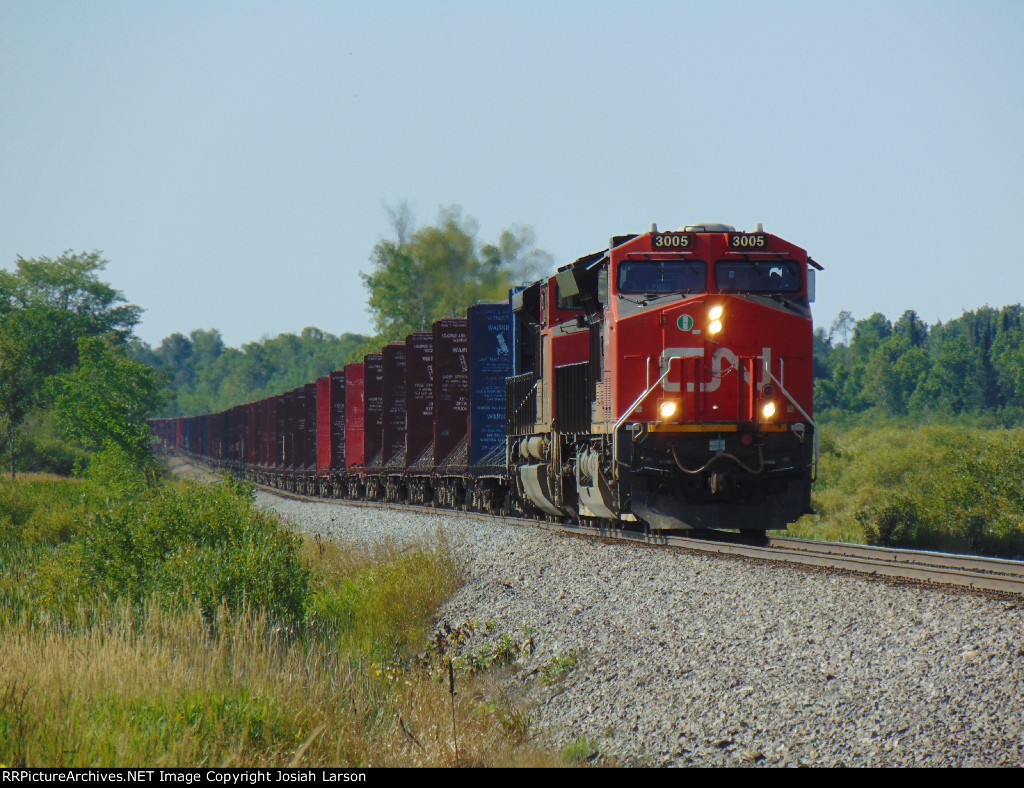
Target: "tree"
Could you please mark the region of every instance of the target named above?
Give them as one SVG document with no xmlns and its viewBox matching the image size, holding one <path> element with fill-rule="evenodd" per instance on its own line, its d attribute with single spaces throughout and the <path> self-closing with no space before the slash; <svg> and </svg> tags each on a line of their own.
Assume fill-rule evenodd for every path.
<svg viewBox="0 0 1024 788">
<path fill-rule="evenodd" d="M 43 385 L 49 365 L 47 357 L 50 351 L 46 343 L 48 320 L 47 310 L 23 309 L 9 313 L 0 318 L 0 416 L 3 420 L 9 446 L 11 478 L 16 478 L 16 434 L 19 426 L 28 414 L 38 406 Z"/>
<path fill-rule="evenodd" d="M 863 385 L 864 395 L 867 400 L 893 414 L 901 415 L 906 413 L 908 404 L 917 387 L 928 374 L 930 367 L 927 353 L 923 348 L 914 346 L 905 334 L 893 334 L 873 351 L 866 366 Z"/>
<path fill-rule="evenodd" d="M 924 345 L 928 334 L 928 329 L 926 324 L 921 321 L 915 310 L 906 310 L 893 327 L 893 335 L 902 337 L 908 341 L 911 346 L 916 347 L 920 347 Z"/>
<path fill-rule="evenodd" d="M 963 337 L 954 335 L 940 346 L 926 375 L 921 381 L 911 401 L 911 407 L 921 411 L 925 406 L 935 408 L 938 412 L 955 415 L 965 412 L 979 412 L 984 406 L 984 392 L 982 354 L 980 348 L 971 348 Z"/>
<path fill-rule="evenodd" d="M 140 466 L 145 465 L 150 455 L 151 433 L 148 420 L 158 409 L 163 399 L 161 383 L 154 370 L 129 358 L 125 347 L 109 337 L 86 337 L 79 341 L 79 362 L 74 369 L 52 377 L 47 384 L 59 424 L 66 435 L 89 449 L 96 450 L 116 447 Z"/>
<path fill-rule="evenodd" d="M 1000 387 L 1001 399 L 1004 405 L 1014 403 L 1024 407 L 1024 331 L 1020 328 L 1012 328 L 1001 333 L 992 344 L 992 359 Z"/>
<path fill-rule="evenodd" d="M 855 358 L 865 361 L 873 350 L 892 334 L 892 325 L 884 315 L 876 312 L 869 317 L 856 323 L 850 348 Z"/>
<path fill-rule="evenodd" d="M 463 313 L 467 306 L 480 301 L 505 299 L 512 284 L 550 266 L 550 255 L 532 248 L 534 237 L 530 228 L 514 227 L 503 232 L 496 243 L 480 246 L 476 239 L 477 228 L 472 220 L 464 219 L 458 206 L 441 209 L 436 225 L 409 232 L 412 223 L 407 206 L 389 210 L 396 238 L 378 242 L 372 251 L 373 272 L 360 274 L 369 293 L 368 303 L 380 339 L 386 342 L 400 341 L 410 332 L 429 329 L 436 319 Z"/>
<path fill-rule="evenodd" d="M 842 310 L 832 323 L 828 335 L 828 341 L 830 345 L 840 344 L 845 345 L 848 343 L 848 338 L 853 329 L 856 322 L 851 312 L 847 310 Z"/>
<path fill-rule="evenodd" d="M 823 328 L 819 327 L 814 330 L 813 337 L 813 374 L 815 379 L 824 378 L 831 377 L 830 356 L 832 349 L 832 344 L 830 339 L 826 334 Z"/>
<path fill-rule="evenodd" d="M 55 259 L 44 257 L 29 259 L 17 257 L 16 272 L 0 271 L 0 316 L 23 309 L 47 309 L 64 318 L 54 327 L 59 332 L 51 339 L 60 345 L 65 357 L 77 353 L 77 338 L 114 333 L 120 341 L 127 341 L 142 312 L 138 306 L 126 303 L 122 293 L 99 279 L 98 273 L 109 263 L 96 252 L 72 254 L 70 250 Z"/>
<path fill-rule="evenodd" d="M 6 428 L 11 457 L 12 478 L 16 468 L 16 432 L 27 414 L 42 404 L 45 378 L 74 367 L 78 359 L 78 341 L 84 337 L 109 335 L 113 342 L 124 343 L 139 320 L 140 308 L 126 303 L 122 294 L 97 276 L 107 263 L 97 252 L 75 254 L 67 251 L 55 259 L 45 257 L 26 259 L 18 256 L 15 271 L 0 271 L 0 415 Z"/>
</svg>

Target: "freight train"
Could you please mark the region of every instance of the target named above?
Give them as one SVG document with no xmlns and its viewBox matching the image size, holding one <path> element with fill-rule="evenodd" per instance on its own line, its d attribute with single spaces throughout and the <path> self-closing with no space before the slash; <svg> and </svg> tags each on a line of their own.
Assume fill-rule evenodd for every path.
<svg viewBox="0 0 1024 788">
<path fill-rule="evenodd" d="M 471 305 L 464 316 L 448 318 L 326 376 L 291 391 L 214 414 L 154 420 L 153 429 L 161 445 L 227 468 L 258 483 L 313 496 L 399 502 L 523 515 L 603 527 L 665 531 L 684 529 L 738 529 L 747 533 L 782 528 L 810 510 L 810 490 L 817 466 L 818 433 L 813 417 L 812 302 L 817 264 L 804 250 L 758 227 L 748 233 L 720 223 L 612 237 L 608 247 L 559 268 L 555 275 L 512 290 L 506 302 Z"/>
</svg>

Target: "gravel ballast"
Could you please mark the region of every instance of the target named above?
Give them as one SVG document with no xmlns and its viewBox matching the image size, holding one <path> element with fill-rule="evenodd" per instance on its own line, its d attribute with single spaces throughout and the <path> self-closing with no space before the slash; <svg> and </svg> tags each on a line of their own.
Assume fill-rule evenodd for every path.
<svg viewBox="0 0 1024 788">
<path fill-rule="evenodd" d="M 275 509 L 300 530 L 344 543 L 430 544 L 441 534 L 466 567 L 467 582 L 439 612 L 439 622 L 492 621 L 491 631 L 521 641 L 533 636 L 534 652 L 521 657 L 507 683 L 546 741 L 558 748 L 585 737 L 614 762 L 627 765 L 1024 766 L 1024 602 L 875 581 L 859 577 L 639 545 L 604 543 L 521 525 L 280 498 L 260 491 L 258 504 Z"/>
</svg>

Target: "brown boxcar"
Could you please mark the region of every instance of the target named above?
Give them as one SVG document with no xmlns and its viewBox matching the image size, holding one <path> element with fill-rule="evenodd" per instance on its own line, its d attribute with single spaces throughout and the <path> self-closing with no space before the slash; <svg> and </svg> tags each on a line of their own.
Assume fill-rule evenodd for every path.
<svg viewBox="0 0 1024 788">
<path fill-rule="evenodd" d="M 439 468 L 443 467 L 458 468 L 466 465 L 466 442 L 469 399 L 468 348 L 469 337 L 467 320 L 463 318 L 447 318 L 435 322 L 433 326 L 435 380 L 434 403 L 434 465 Z"/>
<path fill-rule="evenodd" d="M 315 470 L 317 457 L 317 413 L 316 382 L 305 384 L 302 388 L 303 397 L 301 403 L 300 424 L 297 428 L 304 433 L 302 452 L 299 456 L 301 467 L 307 470 Z"/>
<path fill-rule="evenodd" d="M 383 389 L 383 358 L 381 354 L 369 354 L 364 357 L 364 450 L 366 468 L 380 468 L 382 463 Z"/>
<path fill-rule="evenodd" d="M 382 403 L 383 420 L 382 427 L 382 466 L 394 469 L 404 469 L 406 450 L 406 371 L 407 357 L 405 345 L 392 344 L 383 348 Z"/>
<path fill-rule="evenodd" d="M 406 466 L 412 468 L 433 467 L 434 411 L 434 386 L 433 333 L 417 332 L 408 336 L 406 343 L 407 352 L 406 371 L 406 411 L 407 415 L 406 438 Z"/>
</svg>

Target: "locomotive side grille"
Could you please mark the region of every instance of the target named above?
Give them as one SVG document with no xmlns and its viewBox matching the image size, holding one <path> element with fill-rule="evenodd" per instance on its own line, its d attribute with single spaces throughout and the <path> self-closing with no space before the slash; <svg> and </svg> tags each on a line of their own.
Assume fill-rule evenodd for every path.
<svg viewBox="0 0 1024 788">
<path fill-rule="evenodd" d="M 506 426 L 508 435 L 528 435 L 532 433 L 535 425 L 537 412 L 536 379 L 533 372 L 526 373 L 506 378 Z"/>
<path fill-rule="evenodd" d="M 590 432 L 591 398 L 590 365 L 589 361 L 555 367 L 555 428 L 560 432 L 581 433 Z"/>
<path fill-rule="evenodd" d="M 612 374 L 610 370 L 605 370 L 603 378 L 598 387 L 597 396 L 597 400 L 598 410 L 596 418 L 602 421 L 614 421 L 613 410 L 613 396 L 614 386 L 612 378 Z"/>
</svg>

